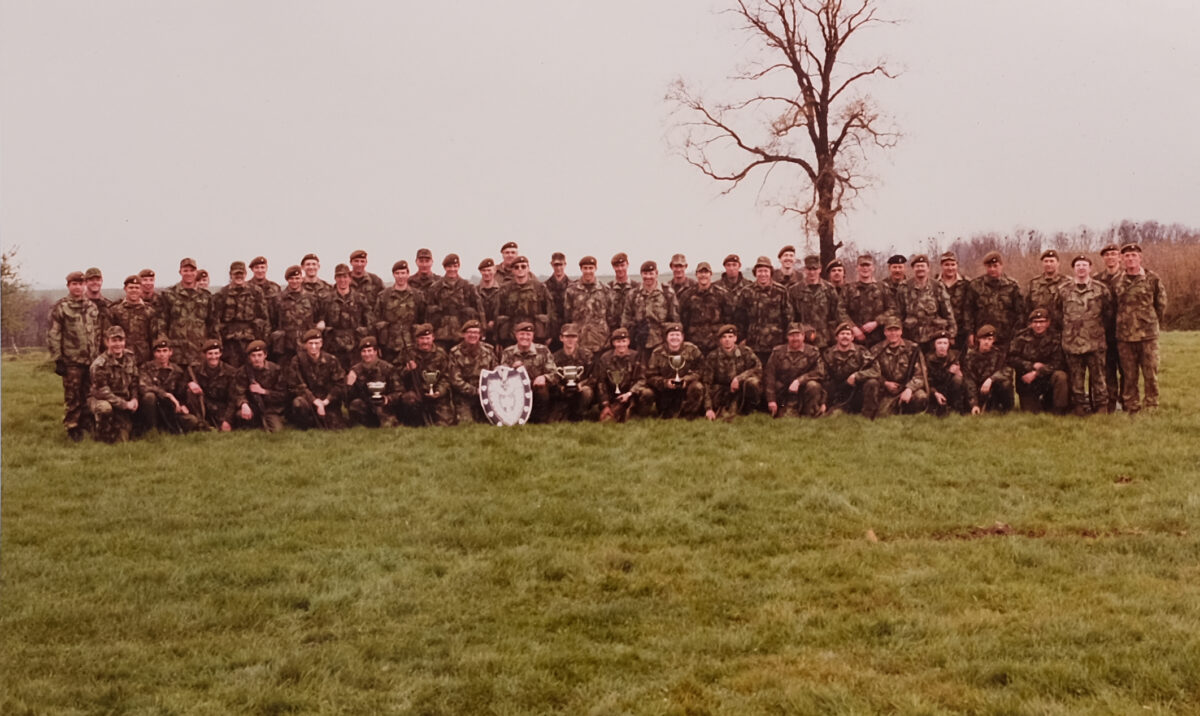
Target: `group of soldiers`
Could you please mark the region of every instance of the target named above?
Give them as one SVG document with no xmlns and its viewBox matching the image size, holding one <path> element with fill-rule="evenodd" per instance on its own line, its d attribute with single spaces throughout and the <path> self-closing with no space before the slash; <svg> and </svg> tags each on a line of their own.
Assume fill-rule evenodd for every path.
<svg viewBox="0 0 1200 716">
<path fill-rule="evenodd" d="M 48 342 L 57 373 L 63 377 L 66 433 L 77 441 L 91 430 L 100 441 L 120 441 L 153 430 L 173 432 L 251 428 L 432 425 L 487 421 L 479 396 L 481 372 L 503 365 L 526 368 L 533 393 L 531 422 L 592 419 L 623 421 L 632 415 L 716 419 L 762 410 L 774 416 L 811 416 L 847 411 L 873 418 L 895 414 L 1003 412 L 1013 408 L 1081 415 L 1157 408 L 1158 331 L 1167 304 L 1159 276 L 1143 268 L 1140 245 L 1104 246 L 1096 273 L 1087 254 L 1075 256 L 1064 274 L 1056 250 L 1042 253 L 1043 272 L 1023 292 L 995 251 L 984 256 L 981 276 L 967 280 L 952 252 L 940 255 L 936 274 L 928 255 L 892 256 L 880 281 L 871 255 L 857 257 L 852 281 L 841 259 L 823 266 L 816 255 L 798 262 L 792 245 L 756 260 L 748 279 L 736 254 L 726 256 L 719 276 L 703 261 L 690 277 L 685 255 L 672 256 L 669 280 L 661 281 L 655 261 L 640 264 L 640 280 L 630 276 L 627 253 L 612 256 L 613 281 L 600 282 L 594 256 L 580 258 L 578 278 L 567 277 L 565 255 L 553 253 L 549 278 L 536 279 L 514 241 L 501 246 L 501 260 L 483 259 L 477 285 L 460 276 L 460 258 L 448 253 L 437 275 L 431 250 L 419 249 L 412 272 L 407 259 L 394 262 L 390 286 L 367 269 L 368 253 L 356 249 L 326 283 L 314 253 L 284 271 L 285 286 L 270 281 L 266 257 L 230 264 L 228 285 L 210 293 L 193 258 L 180 260 L 178 284 L 158 291 L 152 268 L 124 279 L 124 300 L 111 303 L 102 296 L 103 276 L 97 268 L 67 275 L 68 294 L 52 310 Z"/>
</svg>

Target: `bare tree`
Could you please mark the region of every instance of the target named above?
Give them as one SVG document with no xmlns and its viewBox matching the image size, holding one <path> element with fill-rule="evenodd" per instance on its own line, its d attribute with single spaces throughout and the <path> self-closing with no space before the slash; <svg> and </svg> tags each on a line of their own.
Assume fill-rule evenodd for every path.
<svg viewBox="0 0 1200 716">
<path fill-rule="evenodd" d="M 763 202 L 803 216 L 806 233 L 816 231 L 823 265 L 834 258 L 842 243 L 835 241 L 835 220 L 869 180 L 864 170 L 870 148 L 892 148 L 900 136 L 887 117 L 880 113 L 871 97 L 859 92 L 859 87 L 871 79 L 896 77 L 883 59 L 859 66 L 848 62 L 845 51 L 848 43 L 870 27 L 893 22 L 877 18 L 876 0 L 737 0 L 729 11 L 758 46 L 757 56 L 732 78 L 741 98 L 730 102 L 713 102 L 700 96 L 682 80 L 677 80 L 666 97 L 683 117 L 672 140 L 688 162 L 713 179 L 729 185 L 722 193 L 729 193 L 752 175 L 761 174 L 760 195 Z M 761 194 L 770 184 L 779 190 L 775 200 Z"/>
<path fill-rule="evenodd" d="M 10 342 L 15 350 L 17 346 L 17 338 L 25 329 L 29 321 L 29 312 L 32 301 L 28 289 L 28 285 L 19 277 L 15 260 L 17 248 L 13 247 L 0 253 L 0 341 Z"/>
</svg>

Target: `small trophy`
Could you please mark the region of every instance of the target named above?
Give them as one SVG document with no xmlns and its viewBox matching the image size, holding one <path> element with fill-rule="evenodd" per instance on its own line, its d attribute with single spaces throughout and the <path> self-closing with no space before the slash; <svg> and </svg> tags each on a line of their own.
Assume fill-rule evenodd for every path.
<svg viewBox="0 0 1200 716">
<path fill-rule="evenodd" d="M 440 375 L 439 371 L 432 370 L 430 371 L 423 371 L 421 375 L 425 386 L 427 390 L 426 395 L 429 397 L 434 397 L 435 393 L 435 388 Z"/>
<path fill-rule="evenodd" d="M 369 381 L 367 385 L 370 395 L 370 400 L 374 403 L 383 403 L 383 397 L 382 392 L 386 386 L 386 381 Z"/>
<path fill-rule="evenodd" d="M 578 388 L 578 382 L 581 378 L 583 373 L 583 367 L 575 365 L 557 366 L 556 371 L 565 382 L 564 388 L 568 390 L 574 390 Z"/>
<path fill-rule="evenodd" d="M 614 395 L 618 396 L 622 394 L 621 384 L 624 380 L 624 371 L 617 369 L 610 369 L 608 372 L 608 376 L 614 387 Z"/>
<path fill-rule="evenodd" d="M 682 380 L 679 372 L 685 364 L 685 359 L 681 354 L 669 355 L 668 360 L 669 364 L 675 373 L 672 383 L 673 387 L 678 388 L 682 385 Z"/>
</svg>

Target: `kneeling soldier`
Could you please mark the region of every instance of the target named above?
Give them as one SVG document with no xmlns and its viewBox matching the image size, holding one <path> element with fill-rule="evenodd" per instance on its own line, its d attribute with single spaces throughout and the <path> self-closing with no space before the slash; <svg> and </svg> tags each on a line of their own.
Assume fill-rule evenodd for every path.
<svg viewBox="0 0 1200 716">
<path fill-rule="evenodd" d="M 727 324 L 718 329 L 718 346 L 706 356 L 703 380 L 706 386 L 705 401 L 706 416 L 710 421 L 720 417 L 730 419 L 737 415 L 753 411 L 758 405 L 761 393 L 762 364 L 756 354 L 747 347 L 737 345 L 737 328 L 731 324 Z"/>
<path fill-rule="evenodd" d="M 310 329 L 303 336 L 303 349 L 291 359 L 285 377 L 292 397 L 290 419 L 298 426 L 305 429 L 316 427 L 324 429 L 335 429 L 343 426 L 341 406 L 345 380 L 345 373 L 336 357 L 322 350 L 323 342 L 321 330 Z"/>
<path fill-rule="evenodd" d="M 95 438 L 107 443 L 124 442 L 131 438 L 134 415 L 138 409 L 138 370 L 134 356 L 125 350 L 125 332 L 120 326 L 111 326 L 105 332 L 106 351 L 94 360 L 90 367 L 90 380 L 91 384 L 89 406 L 95 421 Z"/>
<path fill-rule="evenodd" d="M 514 368 L 524 366 L 529 376 L 533 391 L 532 423 L 546 423 L 549 416 L 551 386 L 557 385 L 559 377 L 553 357 L 547 346 L 534 343 L 534 324 L 530 321 L 521 321 L 516 324 L 514 332 L 516 343 L 503 351 L 500 358 L 500 363 Z"/>
<path fill-rule="evenodd" d="M 566 323 L 560 331 L 560 339 L 562 346 L 553 356 L 557 368 L 562 379 L 552 392 L 551 421 L 556 422 L 566 419 L 575 422 L 581 420 L 594 400 L 595 394 L 591 372 L 593 357 L 591 351 L 579 345 L 581 340 L 579 328 L 573 323 Z"/>
<path fill-rule="evenodd" d="M 415 346 L 407 351 L 405 361 L 397 368 L 399 381 L 404 390 L 401 399 L 406 414 L 405 423 L 415 426 L 428 425 L 449 426 L 455 423 L 455 414 L 451 396 L 449 357 L 441 347 L 435 345 L 432 324 L 422 323 L 413 327 Z"/>
<path fill-rule="evenodd" d="M 497 361 L 495 349 L 490 343 L 482 341 L 483 328 L 479 320 L 469 319 L 462 324 L 462 340 L 450 350 L 449 356 L 454 406 L 458 424 L 483 423 L 489 422 L 483 412 L 479 394 L 480 375 L 483 371 L 495 368 Z"/>
<path fill-rule="evenodd" d="M 624 327 L 613 330 L 610 341 L 612 347 L 596 360 L 593 371 L 597 384 L 601 408 L 600 421 L 605 422 L 625 422 L 630 412 L 635 411 L 644 417 L 653 401 L 653 393 L 645 385 L 643 378 L 643 366 L 636 353 L 630 350 L 630 334 Z"/>
<path fill-rule="evenodd" d="M 247 359 L 239 372 L 239 384 L 245 400 L 239 415 L 239 426 L 257 426 L 268 432 L 277 432 L 283 428 L 285 410 L 288 403 L 288 390 L 283 368 L 267 359 L 266 344 L 263 340 L 254 340 L 247 346 Z"/>
<path fill-rule="evenodd" d="M 903 338 L 902 323 L 898 317 L 890 316 L 885 321 L 885 341 L 872 350 L 874 361 L 873 369 L 877 372 L 880 382 L 880 397 L 876 409 L 872 412 L 868 406 L 864 406 L 864 414 L 871 418 L 903 413 L 907 414 L 924 412 L 927 406 L 925 367 L 923 356 L 918 345 L 914 342 Z"/>
<path fill-rule="evenodd" d="M 400 403 L 401 392 L 394 368 L 390 363 L 379 358 L 377 340 L 369 335 L 359 342 L 361 360 L 353 365 L 346 376 L 348 411 L 351 425 L 363 425 L 369 427 L 394 427 L 399 425 L 395 410 Z"/>
<path fill-rule="evenodd" d="M 665 343 L 654 349 L 650 356 L 646 370 L 646 380 L 655 395 L 659 416 L 663 418 L 683 417 L 691 419 L 703 416 L 705 387 L 701 377 L 703 366 L 703 357 L 699 348 L 692 343 L 685 341 L 682 326 L 676 321 L 663 325 L 666 332 Z"/>
<path fill-rule="evenodd" d="M 167 336 L 161 336 L 153 342 L 153 358 L 141 366 L 139 372 L 139 405 L 138 416 L 142 432 L 158 429 L 176 434 L 201 429 L 200 422 L 190 411 L 187 405 L 187 380 L 184 370 L 172 360 L 173 352 Z"/>
<path fill-rule="evenodd" d="M 835 343 L 823 351 L 822 358 L 826 371 L 825 393 L 828 412 L 834 413 L 865 413 L 864 406 L 871 406 L 872 412 L 878 401 L 879 380 L 873 371 L 871 354 L 866 347 L 855 342 L 854 333 L 855 326 L 849 322 L 842 322 L 835 329 Z"/>
<path fill-rule="evenodd" d="M 222 342 L 214 338 L 206 340 L 202 345 L 203 362 L 189 367 L 189 408 L 191 413 L 198 414 L 206 426 L 225 432 L 231 431 L 235 412 L 244 405 L 236 371 L 229 364 L 222 361 Z"/>
<path fill-rule="evenodd" d="M 961 414 L 966 412 L 966 394 L 959 352 L 950 348 L 952 336 L 948 331 L 941 331 L 933 338 L 933 351 L 925 355 L 931 398 L 928 411 L 939 416 L 944 416 L 950 412 Z"/>
<path fill-rule="evenodd" d="M 764 378 L 767 406 L 771 415 L 777 417 L 817 417 L 823 413 L 825 396 L 822 384 L 826 376 L 823 361 L 819 350 L 805 343 L 807 327 L 799 323 L 791 323 L 788 328 L 787 343 L 775 347 L 768 358 Z"/>
<path fill-rule="evenodd" d="M 969 404 L 973 415 L 989 411 L 1004 413 L 1014 406 L 1013 388 L 1009 371 L 1004 362 L 1004 354 L 995 347 L 996 329 L 988 323 L 978 329 L 975 335 L 974 347 L 969 348 L 963 368 L 965 385 Z"/>
<path fill-rule="evenodd" d="M 1044 308 L 1037 308 L 1031 312 L 1029 326 L 1018 333 L 1011 343 L 1008 354 L 1008 363 L 1014 370 L 1017 377 L 1016 388 L 1019 398 L 1022 412 L 1040 413 L 1044 410 L 1052 410 L 1057 414 L 1064 414 L 1069 406 L 1069 384 L 1059 331 L 1052 329 L 1050 313 Z"/>
</svg>

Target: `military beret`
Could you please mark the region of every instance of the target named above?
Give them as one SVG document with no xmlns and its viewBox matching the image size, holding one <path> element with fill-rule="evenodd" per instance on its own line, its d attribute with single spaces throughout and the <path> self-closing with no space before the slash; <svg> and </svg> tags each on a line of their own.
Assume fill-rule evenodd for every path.
<svg viewBox="0 0 1200 716">
<path fill-rule="evenodd" d="M 335 277 L 344 275 L 349 276 L 351 272 L 350 267 L 346 264 L 340 263 L 335 266 L 334 273 Z"/>
<path fill-rule="evenodd" d="M 318 256 L 314 253 L 309 253 L 304 255 L 301 261 L 301 265 L 305 262 L 310 260 L 319 262 Z"/>
<path fill-rule="evenodd" d="M 787 334 L 789 335 L 797 333 L 805 334 L 805 327 L 802 323 L 796 322 L 791 322 L 788 326 Z"/>
<path fill-rule="evenodd" d="M 619 252 L 612 257 L 611 262 L 613 266 L 620 264 L 628 263 L 628 255 L 624 252 Z"/>
<path fill-rule="evenodd" d="M 246 351 L 247 355 L 260 351 L 265 352 L 267 347 L 265 342 L 261 340 L 253 340 L 247 346 Z"/>
<path fill-rule="evenodd" d="M 664 334 L 669 333 L 673 331 L 683 332 L 683 328 L 681 324 L 677 322 L 668 322 L 663 324 L 663 328 Z"/>
<path fill-rule="evenodd" d="M 494 267 L 496 262 L 491 258 L 485 258 L 481 260 L 477 268 L 481 270 L 485 268 Z"/>
<path fill-rule="evenodd" d="M 907 264 L 907 260 L 904 256 L 899 254 L 891 255 L 887 260 L 887 265 L 902 265 Z"/>
<path fill-rule="evenodd" d="M 93 278 L 102 278 L 102 273 L 100 269 L 96 267 L 91 267 L 86 270 L 84 274 L 85 280 Z"/>
<path fill-rule="evenodd" d="M 573 336 L 577 337 L 580 335 L 578 327 L 573 323 L 565 323 L 560 330 L 560 336 Z"/>
<path fill-rule="evenodd" d="M 867 254 L 863 254 L 857 257 L 857 265 L 874 265 L 874 259 L 871 255 Z"/>
<path fill-rule="evenodd" d="M 502 245 L 500 250 L 503 251 L 509 249 L 518 249 L 518 244 L 513 241 L 509 241 Z"/>
<path fill-rule="evenodd" d="M 433 254 L 431 250 L 427 248 L 419 248 L 416 253 L 416 258 L 426 258 L 431 259 L 433 258 Z"/>
<path fill-rule="evenodd" d="M 459 256 L 455 253 L 450 253 L 445 256 L 442 262 L 442 267 L 449 266 L 457 266 L 460 264 L 460 260 Z"/>
<path fill-rule="evenodd" d="M 790 253 L 794 254 L 796 250 L 793 245 L 784 245 L 779 251 L 776 258 L 781 258 L 786 253 Z"/>
<path fill-rule="evenodd" d="M 736 264 L 740 265 L 741 263 L 739 256 L 736 254 L 728 254 L 724 259 L 722 263 L 724 265 L 732 264 Z"/>
<path fill-rule="evenodd" d="M 302 341 L 306 343 L 312 340 L 322 339 L 322 332 L 319 330 L 314 328 L 306 331 L 303 335 Z"/>
<path fill-rule="evenodd" d="M 151 278 L 155 277 L 155 273 L 153 269 L 145 268 L 138 273 L 139 277 L 151 277 Z"/>
<path fill-rule="evenodd" d="M 255 266 L 262 264 L 267 264 L 267 259 L 263 256 L 258 256 L 249 261 L 249 265 L 252 269 Z"/>
<path fill-rule="evenodd" d="M 202 351 L 206 353 L 212 350 L 221 350 L 222 346 L 220 341 L 215 338 L 209 338 L 204 341 L 202 345 Z"/>
<path fill-rule="evenodd" d="M 462 324 L 460 330 L 462 334 L 471 329 L 478 329 L 482 330 L 482 327 L 480 321 L 473 319 L 469 319 Z"/>
<path fill-rule="evenodd" d="M 579 264 L 580 267 L 587 266 L 597 266 L 597 261 L 595 257 L 588 255 L 580 259 Z"/>
<path fill-rule="evenodd" d="M 953 261 L 957 263 L 957 258 L 955 252 L 948 251 L 941 254 L 940 258 L 940 262 L 944 263 L 948 261 Z"/>
<path fill-rule="evenodd" d="M 296 265 L 293 265 L 288 267 L 285 271 L 285 279 L 302 274 L 302 270 L 300 266 Z"/>
<path fill-rule="evenodd" d="M 431 324 L 427 323 L 414 324 L 413 333 L 414 337 L 418 337 L 433 334 L 433 328 Z"/>
<path fill-rule="evenodd" d="M 847 321 L 843 321 L 838 324 L 835 329 L 834 334 L 835 335 L 844 331 L 848 331 L 852 333 L 854 328 L 853 324 Z"/>
<path fill-rule="evenodd" d="M 167 336 L 163 335 L 159 335 L 154 341 L 152 347 L 156 350 L 160 348 L 171 348 L 171 342 Z M 257 341 L 258 343 L 262 343 L 261 341 Z"/>
<path fill-rule="evenodd" d="M 119 325 L 112 325 L 106 329 L 104 334 L 106 338 L 125 338 L 126 335 L 124 329 Z"/>
<path fill-rule="evenodd" d="M 361 339 L 359 343 L 358 347 L 360 351 L 368 347 L 377 348 L 378 345 L 377 340 L 374 336 L 366 336 Z"/>
<path fill-rule="evenodd" d="M 844 268 L 843 262 L 839 259 L 835 258 L 828 263 L 825 267 L 826 273 L 834 268 Z"/>
<path fill-rule="evenodd" d="M 1071 262 L 1072 267 L 1078 262 L 1082 261 L 1087 262 L 1090 266 L 1092 263 L 1091 258 L 1084 254 L 1079 254 L 1074 257 Z"/>
<path fill-rule="evenodd" d="M 610 343 L 619 339 L 626 339 L 626 340 L 630 338 L 629 333 L 627 329 L 623 327 L 617 327 L 611 334 L 610 339 Z"/>
<path fill-rule="evenodd" d="M 84 282 L 84 274 L 79 271 L 73 271 L 66 275 L 66 283 L 69 284 L 75 282 Z"/>
<path fill-rule="evenodd" d="M 685 255 L 681 253 L 675 253 L 671 258 L 669 266 L 687 266 L 687 260 Z"/>
<path fill-rule="evenodd" d="M 1040 259 L 1053 258 L 1059 258 L 1057 251 L 1053 249 L 1047 249 L 1040 254 Z"/>
<path fill-rule="evenodd" d="M 197 278 L 205 278 L 209 277 L 209 272 L 205 269 L 199 269 L 197 272 Z"/>
<path fill-rule="evenodd" d="M 185 257 L 179 261 L 179 269 L 189 266 L 194 269 L 198 267 L 195 260 L 189 257 Z"/>
<path fill-rule="evenodd" d="M 695 273 L 706 272 L 711 273 L 712 271 L 711 267 L 708 262 L 701 262 L 696 266 Z"/>
<path fill-rule="evenodd" d="M 755 272 L 760 267 L 773 268 L 773 264 L 769 258 L 765 256 L 759 256 L 754 264 L 753 269 Z"/>
<path fill-rule="evenodd" d="M 933 336 L 933 340 L 944 339 L 953 341 L 953 338 L 947 330 L 938 330 Z"/>
<path fill-rule="evenodd" d="M 135 274 L 126 277 L 123 283 L 123 286 L 128 286 L 132 284 L 136 284 L 140 286 L 140 280 L 139 276 Z"/>
<path fill-rule="evenodd" d="M 1120 253 L 1124 254 L 1133 252 L 1142 253 L 1142 247 L 1136 243 L 1131 242 L 1123 245 L 1120 249 Z"/>
<path fill-rule="evenodd" d="M 1120 246 L 1114 243 L 1111 243 L 1106 245 L 1102 248 L 1100 252 L 1102 256 L 1110 252 L 1120 252 Z"/>
<path fill-rule="evenodd" d="M 731 334 L 736 336 L 738 333 L 736 326 L 732 324 L 724 324 L 719 327 L 718 332 L 718 337 L 723 336 L 727 334 Z"/>
<path fill-rule="evenodd" d="M 918 263 L 922 263 L 929 264 L 929 259 L 927 255 L 923 254 L 917 254 L 910 259 L 910 264 L 914 265 Z"/>
<path fill-rule="evenodd" d="M 400 270 L 408 271 L 409 267 L 406 260 L 401 259 L 393 263 L 392 270 L 393 273 Z"/>
<path fill-rule="evenodd" d="M 366 259 L 368 256 L 366 250 L 359 249 L 351 252 L 348 259 L 353 260 L 359 258 Z"/>
<path fill-rule="evenodd" d="M 565 263 L 566 259 L 565 255 L 561 252 L 554 252 L 551 256 L 551 262 L 561 262 Z"/>
<path fill-rule="evenodd" d="M 651 260 L 648 260 L 643 262 L 640 268 L 640 272 L 644 273 L 649 272 L 657 271 L 657 266 L 655 261 Z"/>
<path fill-rule="evenodd" d="M 883 322 L 883 326 L 885 329 L 902 328 L 902 323 L 899 317 L 893 314 L 888 314 Z"/>
<path fill-rule="evenodd" d="M 514 328 L 514 332 L 519 332 L 526 331 L 531 332 L 534 330 L 534 326 L 532 322 L 528 321 L 521 321 L 516 324 Z"/>
<path fill-rule="evenodd" d="M 995 251 L 991 251 L 986 254 L 983 258 L 982 263 L 985 264 L 1002 263 L 1002 258 L 999 252 Z"/>
<path fill-rule="evenodd" d="M 235 261 L 230 264 L 229 274 L 233 274 L 239 272 L 246 273 L 246 266 L 245 262 L 241 261 Z"/>
<path fill-rule="evenodd" d="M 986 324 L 977 329 L 976 334 L 976 338 L 993 337 L 996 335 L 996 331 L 995 327 L 989 324 Z"/>
<path fill-rule="evenodd" d="M 1049 320 L 1049 312 L 1043 308 L 1037 308 L 1030 312 L 1030 321 L 1045 320 Z"/>
<path fill-rule="evenodd" d="M 513 260 L 513 265 L 520 264 L 524 264 L 527 266 L 529 265 L 529 261 L 527 257 L 523 255 L 519 255 Z"/>
<path fill-rule="evenodd" d="M 819 269 L 821 266 L 820 257 L 816 255 L 809 255 L 804 258 L 804 265 L 806 269 Z"/>
</svg>

